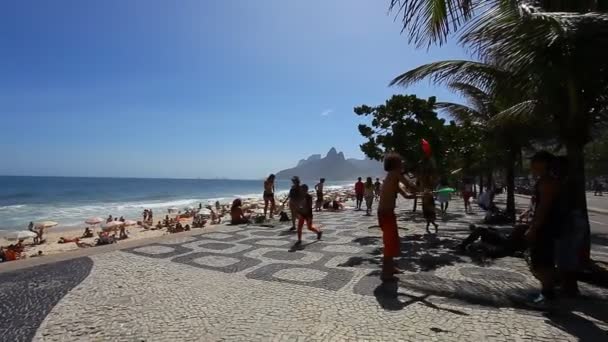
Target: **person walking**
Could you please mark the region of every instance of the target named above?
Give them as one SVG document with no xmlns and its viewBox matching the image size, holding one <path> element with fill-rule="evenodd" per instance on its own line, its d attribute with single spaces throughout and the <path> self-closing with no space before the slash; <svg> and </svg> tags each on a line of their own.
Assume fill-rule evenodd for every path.
<svg viewBox="0 0 608 342">
<path fill-rule="evenodd" d="M 437 199 L 440 204 L 441 212 L 443 214 L 445 214 L 449 205 L 450 195 L 450 193 L 445 191 L 438 191 L 437 194 Z M 437 189 L 438 190 L 444 189 L 444 188 L 448 187 L 448 184 L 446 180 L 442 180 L 439 185 Z"/>
<path fill-rule="evenodd" d="M 287 201 L 290 210 L 292 223 L 292 228 L 291 226 L 290 231 L 296 231 L 296 221 L 298 209 L 300 205 L 302 198 L 302 192 L 300 184 L 300 180 L 298 176 L 294 176 L 291 180 L 292 182 L 292 186 L 289 192 L 287 199 L 283 202 L 283 206 Z"/>
<path fill-rule="evenodd" d="M 272 219 L 274 215 L 275 209 L 275 200 L 274 196 L 275 190 L 275 183 L 274 185 L 275 178 L 275 174 L 270 174 L 268 178 L 264 182 L 264 190 L 263 194 L 264 204 L 264 217 L 266 217 L 269 205 L 270 205 L 270 218 Z"/>
<path fill-rule="evenodd" d="M 324 188 L 325 178 L 321 178 L 319 182 L 315 185 L 316 197 L 317 197 L 315 206 L 315 210 L 317 211 L 321 211 L 324 201 Z"/>
<path fill-rule="evenodd" d="M 302 200 L 298 210 L 297 241 L 293 247 L 300 247 L 302 243 L 302 231 L 304 223 L 306 223 L 309 230 L 317 234 L 317 240 L 320 240 L 322 236 L 322 232 L 317 228 L 313 226 L 313 201 L 312 196 L 308 193 L 309 187 L 305 184 L 301 185 Z"/>
<path fill-rule="evenodd" d="M 364 196 L 364 184 L 361 177 L 358 177 L 358 181 L 355 184 L 356 205 L 356 210 L 360 211 Z"/>
<path fill-rule="evenodd" d="M 379 199 L 381 190 L 381 183 L 379 178 L 376 178 L 376 180 L 374 184 L 374 188 L 375 196 L 378 200 Z"/>
<path fill-rule="evenodd" d="M 473 185 L 470 179 L 469 178 L 465 178 L 463 182 L 462 190 L 463 201 L 464 199 L 465 214 L 472 212 L 471 203 L 470 205 L 470 200 L 473 195 Z"/>
<path fill-rule="evenodd" d="M 375 191 L 374 184 L 371 177 L 367 177 L 364 187 L 364 196 L 366 204 L 366 216 L 371 216 L 371 212 L 374 199 Z"/>
</svg>

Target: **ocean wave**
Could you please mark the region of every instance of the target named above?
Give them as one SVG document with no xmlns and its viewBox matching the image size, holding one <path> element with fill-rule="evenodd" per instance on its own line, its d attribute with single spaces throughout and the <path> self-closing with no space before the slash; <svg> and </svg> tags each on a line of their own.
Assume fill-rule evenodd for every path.
<svg viewBox="0 0 608 342">
<path fill-rule="evenodd" d="M 0 210 L 11 210 L 18 209 L 22 208 L 26 206 L 25 204 L 16 204 L 18 205 L 14 205 L 0 206 Z"/>
<path fill-rule="evenodd" d="M 142 203 L 144 202 L 127 203 L 129 202 L 116 206 L 117 210 L 132 209 L 143 209 L 166 208 L 175 207 L 181 209 L 198 203 L 207 202 L 207 200 L 201 199 L 182 199 L 176 200 L 162 202 Z"/>
</svg>

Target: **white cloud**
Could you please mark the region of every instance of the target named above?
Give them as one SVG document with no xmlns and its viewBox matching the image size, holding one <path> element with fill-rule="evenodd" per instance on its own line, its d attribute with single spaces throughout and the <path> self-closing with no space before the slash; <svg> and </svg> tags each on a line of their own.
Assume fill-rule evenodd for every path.
<svg viewBox="0 0 608 342">
<path fill-rule="evenodd" d="M 321 114 L 321 116 L 328 116 L 332 113 L 335 112 L 331 109 L 328 109 L 324 110 Z"/>
</svg>

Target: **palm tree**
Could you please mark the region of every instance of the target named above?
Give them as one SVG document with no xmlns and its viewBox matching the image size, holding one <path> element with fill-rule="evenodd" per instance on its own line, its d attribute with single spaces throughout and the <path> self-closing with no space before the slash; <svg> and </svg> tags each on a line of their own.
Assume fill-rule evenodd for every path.
<svg viewBox="0 0 608 342">
<path fill-rule="evenodd" d="M 522 148 L 529 140 L 530 134 L 525 134 L 531 131 L 531 122 L 528 117 L 524 120 L 512 120 L 514 108 L 519 108 L 508 105 L 514 101 L 521 101 L 522 94 L 508 89 L 507 85 L 500 83 L 509 79 L 508 73 L 498 67 L 482 63 L 462 61 L 444 61 L 424 65 L 398 76 L 391 84 L 397 84 L 405 86 L 424 78 L 429 77 L 437 83 L 442 83 L 448 79 L 447 87 L 458 93 L 466 100 L 467 104 L 440 102 L 436 103 L 437 108 L 445 111 L 460 123 L 470 123 L 476 125 L 484 130 L 487 142 L 493 142 L 500 150 L 507 151 L 506 158 L 496 158 L 497 161 L 502 162 L 506 169 L 507 197 L 507 212 L 512 221 L 515 221 L 515 204 L 514 189 L 515 167 Z M 491 179 L 491 167 L 487 177 Z M 523 103 L 518 102 L 516 106 L 523 106 Z M 513 100 L 508 99 L 509 93 Z"/>
<path fill-rule="evenodd" d="M 516 118 L 523 112 L 532 112 L 540 118 L 549 116 L 549 122 L 556 126 L 558 139 L 567 151 L 569 172 L 568 191 L 571 197 L 571 210 L 588 221 L 586 206 L 583 150 L 586 143 L 590 141 L 591 133 L 595 126 L 606 119 L 608 104 L 608 18 L 605 13 L 592 11 L 606 11 L 605 5 L 595 1 L 536 1 L 541 5 L 534 7 L 527 1 L 501 0 L 472 1 L 452 0 L 393 0 L 390 5 L 403 14 L 404 30 L 409 33 L 410 39 L 420 44 L 442 43 L 457 29 L 460 34 L 460 42 L 471 49 L 482 61 L 497 65 L 509 73 L 511 87 L 527 94 L 529 100 L 506 111 L 502 118 Z M 483 78 L 473 75 L 474 82 L 485 82 Z M 455 75 L 464 70 L 451 70 Z M 441 78 L 449 77 L 441 74 Z M 473 72 L 479 71 L 472 67 Z"/>
</svg>

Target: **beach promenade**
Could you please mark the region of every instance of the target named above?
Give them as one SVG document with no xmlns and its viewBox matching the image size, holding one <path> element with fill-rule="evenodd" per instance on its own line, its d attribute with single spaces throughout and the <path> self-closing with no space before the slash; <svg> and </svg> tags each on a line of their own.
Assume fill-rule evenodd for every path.
<svg viewBox="0 0 608 342">
<path fill-rule="evenodd" d="M 533 310 L 522 304 L 528 292 L 539 287 L 522 258 L 503 258 L 479 265 L 451 249 L 468 234 L 468 225 L 480 220 L 481 214 L 463 215 L 462 200 L 453 200 L 437 235 L 426 235 L 421 213 L 411 213 L 411 201 L 400 201 L 400 231 L 403 255 L 398 266 L 406 271 L 397 282 L 381 284 L 378 274 L 381 252 L 381 240 L 375 217 L 367 217 L 350 209 L 340 213 L 319 213 L 314 218 L 324 231 L 323 240 L 316 242 L 314 234 L 305 232 L 304 248 L 294 251 L 289 249 L 296 240 L 295 234 L 287 231 L 288 224 L 269 226 L 220 226 L 127 244 L 77 251 L 76 258 L 15 270 L 19 263 L 0 265 L 0 341 L 397 341 L 600 341 L 608 339 L 608 289 L 581 283 L 582 298 L 562 302 L 549 312 Z M 608 245 L 596 244 L 593 248 L 594 258 L 608 261 Z M 24 262 L 46 262 L 41 259 Z"/>
</svg>

